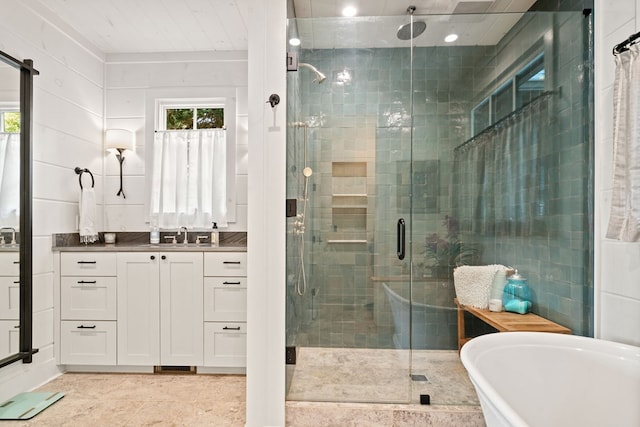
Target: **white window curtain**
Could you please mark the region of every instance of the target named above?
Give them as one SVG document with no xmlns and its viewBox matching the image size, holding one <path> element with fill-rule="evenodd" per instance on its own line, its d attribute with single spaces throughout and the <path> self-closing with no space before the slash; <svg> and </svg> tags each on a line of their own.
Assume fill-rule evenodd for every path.
<svg viewBox="0 0 640 427">
<path fill-rule="evenodd" d="M 227 226 L 226 191 L 226 144 L 225 129 L 208 129 L 207 130 L 157 131 L 154 138 L 151 201 L 151 221 L 156 223 L 160 228 L 176 228 L 182 226 L 197 228 L 210 228 L 213 221 L 222 227 Z"/>
<path fill-rule="evenodd" d="M 616 70 L 614 88 L 614 130 L 613 187 L 610 217 L 606 237 L 612 239 L 630 242 L 640 241 L 640 45 L 631 45 L 628 50 L 615 56 Z"/>
<path fill-rule="evenodd" d="M 20 210 L 20 133 L 0 133 L 0 221 L 3 226 L 7 226 L 18 227 Z"/>
<path fill-rule="evenodd" d="M 557 172 L 549 164 L 554 142 L 551 132 L 552 125 L 551 93 L 546 93 L 454 150 L 454 210 L 463 231 L 472 231 L 482 234 L 493 234 L 505 236 L 523 236 L 542 235 L 546 232 L 545 217 L 551 214 L 549 187 L 551 182 L 558 182 Z"/>
</svg>

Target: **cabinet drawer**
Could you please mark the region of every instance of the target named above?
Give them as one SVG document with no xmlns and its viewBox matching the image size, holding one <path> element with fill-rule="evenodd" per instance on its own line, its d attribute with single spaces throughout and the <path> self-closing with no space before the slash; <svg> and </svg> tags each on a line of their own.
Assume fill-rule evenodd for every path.
<svg viewBox="0 0 640 427">
<path fill-rule="evenodd" d="M 246 264 L 247 260 L 247 256 L 246 252 L 208 252 L 204 254 L 204 276 L 247 276 L 247 271 Z"/>
<path fill-rule="evenodd" d="M 60 364 L 91 365 L 116 365 L 116 322 L 112 321 L 61 321 L 61 345 Z"/>
<path fill-rule="evenodd" d="M 205 322 L 204 357 L 204 366 L 219 367 L 246 367 L 246 323 L 217 322 Z"/>
<path fill-rule="evenodd" d="M 19 317 L 19 309 L 20 287 L 19 278 L 17 277 L 0 277 L 0 319 L 5 320 L 17 320 Z"/>
<path fill-rule="evenodd" d="M 116 253 L 103 253 L 91 252 L 77 253 L 61 253 L 61 275 L 82 276 L 116 276 L 117 268 L 117 262 Z"/>
<path fill-rule="evenodd" d="M 74 319 L 79 320 L 85 319 L 104 320 L 116 320 L 116 277 L 79 277 L 81 276 L 72 277 L 66 276 L 61 278 L 61 318 L 65 320 L 70 320 Z"/>
<path fill-rule="evenodd" d="M 221 321 L 242 322 L 246 322 L 247 293 L 246 282 L 246 278 L 242 277 L 206 277 L 204 280 L 204 321 Z"/>
<path fill-rule="evenodd" d="M 0 276 L 20 276 L 19 261 L 19 252 L 6 252 L 4 253 L 0 253 Z"/>
</svg>

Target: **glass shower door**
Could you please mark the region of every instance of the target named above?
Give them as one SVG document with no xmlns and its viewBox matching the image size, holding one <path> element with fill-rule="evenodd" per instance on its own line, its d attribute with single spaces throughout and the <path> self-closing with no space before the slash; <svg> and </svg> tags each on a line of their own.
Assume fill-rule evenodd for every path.
<svg viewBox="0 0 640 427">
<path fill-rule="evenodd" d="M 410 303 L 411 288 L 410 195 L 406 172 L 411 162 L 410 77 L 411 41 L 398 39 L 395 34 L 399 26 L 408 22 L 410 17 L 391 18 L 311 19 L 290 20 L 289 27 L 303 42 L 297 50 L 298 72 L 288 72 L 287 197 L 296 201 L 297 211 L 287 222 L 287 341 L 289 359 L 287 400 L 402 403 L 411 402 Z M 399 259 L 398 220 L 405 220 L 405 256 Z M 381 43 L 394 48 L 373 48 Z"/>
</svg>

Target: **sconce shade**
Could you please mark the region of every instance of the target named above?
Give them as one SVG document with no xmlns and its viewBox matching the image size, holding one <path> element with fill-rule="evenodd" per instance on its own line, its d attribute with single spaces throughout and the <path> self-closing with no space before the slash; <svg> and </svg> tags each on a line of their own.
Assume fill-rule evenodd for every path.
<svg viewBox="0 0 640 427">
<path fill-rule="evenodd" d="M 107 129 L 105 137 L 105 149 L 126 149 L 133 150 L 133 134 L 131 131 L 124 129 Z"/>
</svg>

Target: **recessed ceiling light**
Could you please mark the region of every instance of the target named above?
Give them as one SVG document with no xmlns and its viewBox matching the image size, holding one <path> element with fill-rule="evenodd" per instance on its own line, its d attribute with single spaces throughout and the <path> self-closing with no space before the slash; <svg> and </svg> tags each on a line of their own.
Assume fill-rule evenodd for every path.
<svg viewBox="0 0 640 427">
<path fill-rule="evenodd" d="M 296 38 L 293 38 L 289 39 L 289 44 L 292 46 L 299 46 L 301 43 L 300 39 Z"/>
<path fill-rule="evenodd" d="M 342 15 L 345 17 L 352 17 L 356 15 L 357 13 L 357 9 L 353 6 L 346 6 L 342 11 Z"/>
<path fill-rule="evenodd" d="M 445 42 L 450 43 L 455 41 L 458 39 L 458 35 L 453 33 L 448 35 L 447 35 L 444 40 Z"/>
</svg>

